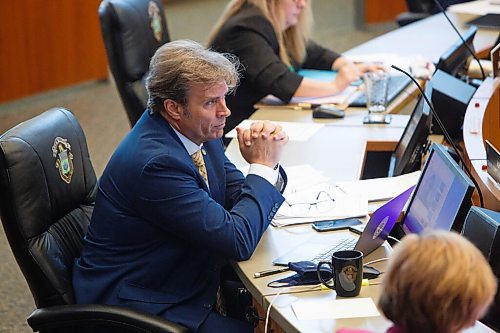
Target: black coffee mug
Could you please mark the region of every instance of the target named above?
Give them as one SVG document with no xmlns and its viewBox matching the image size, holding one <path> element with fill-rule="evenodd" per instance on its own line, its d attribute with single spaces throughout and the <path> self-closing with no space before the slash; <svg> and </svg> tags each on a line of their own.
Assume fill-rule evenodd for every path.
<svg viewBox="0 0 500 333">
<path fill-rule="evenodd" d="M 338 296 L 343 297 L 354 297 L 359 295 L 361 288 L 363 273 L 363 252 L 356 250 L 346 250 L 335 252 L 332 256 L 332 262 L 320 262 L 317 267 L 318 280 L 328 288 L 336 290 Z M 324 281 L 320 273 L 321 265 L 328 265 L 332 271 L 334 285 L 330 285 L 327 281 Z"/>
</svg>

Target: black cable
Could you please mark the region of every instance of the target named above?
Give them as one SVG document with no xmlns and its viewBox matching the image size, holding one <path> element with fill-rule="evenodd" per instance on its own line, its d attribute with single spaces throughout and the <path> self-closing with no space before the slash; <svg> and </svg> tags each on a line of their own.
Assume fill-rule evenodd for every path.
<svg viewBox="0 0 500 333">
<path fill-rule="evenodd" d="M 475 53 L 466 42 L 456 27 L 452 22 L 446 13 L 446 11 L 440 3 L 439 0 L 434 0 L 435 3 L 443 14 L 456 33 L 457 33 L 463 44 L 467 49 L 472 56 L 477 62 L 480 68 L 482 75 L 484 81 L 486 77 L 486 76 L 483 68 L 480 62 Z"/>
<path fill-rule="evenodd" d="M 404 74 L 409 77 L 412 81 L 417 87 L 428 105 L 435 120 L 436 120 L 439 127 L 443 133 L 446 139 L 450 144 L 459 158 L 465 171 L 466 171 L 472 182 L 473 182 L 477 189 L 480 201 L 480 206 L 484 208 L 484 203 L 482 193 L 477 182 L 470 171 L 465 162 L 459 151 L 448 132 L 445 128 L 439 117 L 436 112 L 432 103 L 428 98 L 420 85 L 413 76 L 404 70 L 392 64 L 391 67 Z"/>
</svg>

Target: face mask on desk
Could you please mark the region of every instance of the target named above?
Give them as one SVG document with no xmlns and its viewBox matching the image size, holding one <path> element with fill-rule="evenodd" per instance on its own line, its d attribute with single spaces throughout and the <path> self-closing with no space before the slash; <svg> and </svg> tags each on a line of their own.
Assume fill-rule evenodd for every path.
<svg viewBox="0 0 500 333">
<path fill-rule="evenodd" d="M 288 265 L 289 269 L 297 273 L 296 274 L 277 280 L 269 282 L 268 285 L 269 287 L 276 288 L 296 286 L 307 285 L 315 285 L 320 283 L 317 273 L 317 264 L 310 261 L 301 261 L 299 262 L 290 262 Z M 331 270 L 328 270 L 325 266 L 325 269 L 321 268 L 321 274 L 322 278 L 326 281 L 330 280 L 332 276 Z"/>
</svg>

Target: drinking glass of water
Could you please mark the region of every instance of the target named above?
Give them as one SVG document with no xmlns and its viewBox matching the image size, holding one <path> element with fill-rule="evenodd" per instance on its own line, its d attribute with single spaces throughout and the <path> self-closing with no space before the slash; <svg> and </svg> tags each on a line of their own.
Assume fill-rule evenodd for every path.
<svg viewBox="0 0 500 333">
<path fill-rule="evenodd" d="M 363 77 L 365 87 L 365 91 L 368 113 L 364 120 L 364 123 L 388 123 L 386 115 L 383 113 L 386 111 L 387 103 L 387 95 L 389 78 L 389 74 L 387 72 L 380 70 L 365 73 Z"/>
</svg>

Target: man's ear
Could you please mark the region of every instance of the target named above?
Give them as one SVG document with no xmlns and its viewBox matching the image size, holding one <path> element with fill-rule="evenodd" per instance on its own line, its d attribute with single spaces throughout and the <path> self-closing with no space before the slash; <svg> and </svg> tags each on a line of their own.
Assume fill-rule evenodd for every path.
<svg viewBox="0 0 500 333">
<path fill-rule="evenodd" d="M 164 107 L 164 112 L 170 117 L 175 120 L 179 120 L 182 113 L 183 112 L 181 104 L 171 99 L 165 99 L 163 103 Z"/>
</svg>

